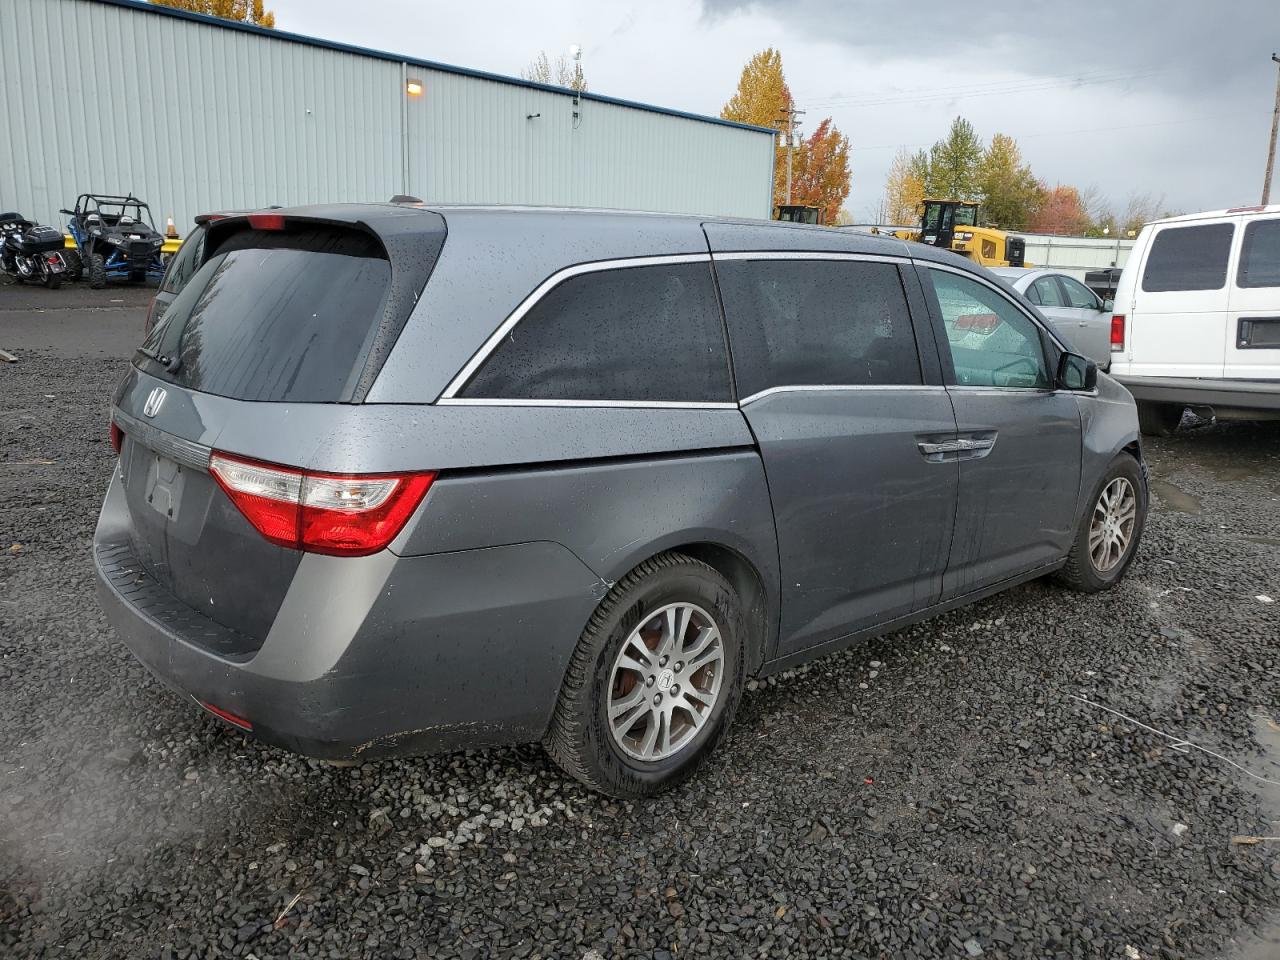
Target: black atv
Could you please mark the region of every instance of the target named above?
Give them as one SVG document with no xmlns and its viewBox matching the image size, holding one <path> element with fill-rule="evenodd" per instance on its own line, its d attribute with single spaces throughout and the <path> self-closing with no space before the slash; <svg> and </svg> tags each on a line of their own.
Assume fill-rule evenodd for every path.
<svg viewBox="0 0 1280 960">
<path fill-rule="evenodd" d="M 164 237 L 154 228 L 148 204 L 132 196 L 81 194 L 73 210 L 62 209 L 62 213 L 69 217 L 68 227 L 78 249 L 68 254 L 69 274 L 78 280 L 82 272 L 87 276 L 90 287 L 103 288 L 109 280 L 159 281 L 165 272 L 162 254 Z"/>
</svg>

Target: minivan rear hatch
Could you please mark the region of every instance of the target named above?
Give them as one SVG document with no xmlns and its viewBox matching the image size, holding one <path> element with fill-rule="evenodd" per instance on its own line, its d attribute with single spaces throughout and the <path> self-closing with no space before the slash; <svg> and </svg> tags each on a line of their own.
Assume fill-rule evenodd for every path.
<svg viewBox="0 0 1280 960">
<path fill-rule="evenodd" d="M 437 214 L 413 208 L 347 208 L 342 213 L 372 211 L 368 217 L 336 218 L 332 210 L 276 211 L 221 220 L 210 227 L 203 262 L 137 351 L 133 369 L 117 391 L 114 419 L 123 434 L 119 471 L 130 513 L 131 559 L 179 599 L 240 638 L 234 653 L 251 654 L 266 636 L 302 557 L 300 552 L 265 540 L 224 494 L 209 471 L 208 459 L 228 425 L 236 423 L 237 448 L 224 452 L 269 463 L 301 465 L 325 438 L 293 425 L 325 419 L 296 417 L 296 405 L 361 403 L 414 307 L 445 240 L 444 222 Z"/>
</svg>

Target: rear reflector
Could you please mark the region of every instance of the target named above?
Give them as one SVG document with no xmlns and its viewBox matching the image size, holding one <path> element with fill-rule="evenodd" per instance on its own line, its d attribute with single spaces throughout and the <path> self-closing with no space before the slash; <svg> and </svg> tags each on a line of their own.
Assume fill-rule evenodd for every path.
<svg viewBox="0 0 1280 960">
<path fill-rule="evenodd" d="M 207 702 L 197 700 L 197 702 L 207 711 L 228 723 L 242 730 L 251 732 L 253 728 L 251 723 L 243 718 L 221 709 Z"/>
<path fill-rule="evenodd" d="M 1125 325 L 1126 319 L 1124 315 L 1117 314 L 1112 316 L 1111 321 L 1110 338 L 1111 352 L 1123 352 L 1125 348 Z"/>
<path fill-rule="evenodd" d="M 320 473 L 265 463 L 216 452 L 210 457 L 210 472 L 238 509 L 266 539 L 281 546 L 316 553 L 344 556 L 363 556 L 383 550 L 396 536 L 422 500 L 437 475 L 433 472 L 362 475 Z"/>
<path fill-rule="evenodd" d="M 112 420 L 109 427 L 110 441 L 112 446 L 117 456 L 121 453 L 123 433 L 120 427 Z"/>
<path fill-rule="evenodd" d="M 285 229 L 285 219 L 283 215 L 277 214 L 249 214 L 248 219 L 251 226 L 256 229 L 265 230 L 281 231 Z"/>
</svg>

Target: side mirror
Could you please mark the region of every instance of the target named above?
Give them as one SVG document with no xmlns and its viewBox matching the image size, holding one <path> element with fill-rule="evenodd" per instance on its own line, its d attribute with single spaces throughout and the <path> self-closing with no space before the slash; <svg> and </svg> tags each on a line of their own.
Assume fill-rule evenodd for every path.
<svg viewBox="0 0 1280 960">
<path fill-rule="evenodd" d="M 1091 392 L 1096 389 L 1098 372 L 1097 363 L 1080 355 L 1071 353 L 1063 353 L 1059 360 L 1056 377 L 1056 387 L 1065 390 Z"/>
<path fill-rule="evenodd" d="M 1114 308 L 1114 301 L 1110 299 L 1105 299 L 1103 303 L 1101 310 L 1106 313 L 1111 313 Z"/>
</svg>

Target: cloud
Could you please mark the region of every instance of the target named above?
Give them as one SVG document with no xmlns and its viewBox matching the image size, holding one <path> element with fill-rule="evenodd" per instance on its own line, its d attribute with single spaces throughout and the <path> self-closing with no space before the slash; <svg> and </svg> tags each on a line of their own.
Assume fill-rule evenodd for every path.
<svg viewBox="0 0 1280 960">
<path fill-rule="evenodd" d="M 1280 5 L 1273 0 L 1234 0 L 1230 3 L 1177 0 L 1075 0 L 1025 0 L 1018 4 L 931 3 L 918 5 L 908 17 L 902 7 L 856 0 L 701 0 L 705 17 L 711 25 L 750 11 L 772 14 L 812 41 L 836 44 L 858 54 L 860 61 L 871 66 L 904 59 L 939 64 L 939 73 L 918 78 L 922 83 L 950 78 L 961 84 L 975 73 L 1014 71 L 1033 76 L 1139 73 L 1161 76 L 1153 85 L 1175 81 L 1184 93 L 1204 93 L 1231 85 L 1257 72 L 1244 54 L 1280 40 Z"/>
</svg>

